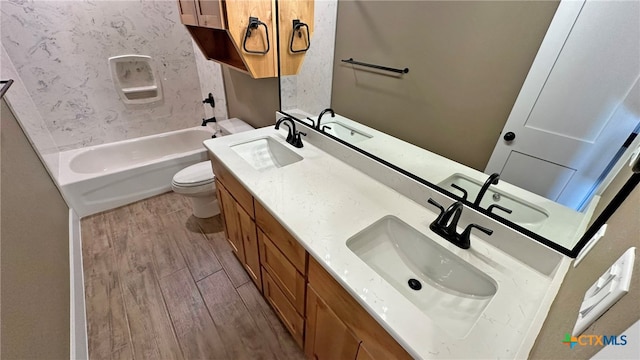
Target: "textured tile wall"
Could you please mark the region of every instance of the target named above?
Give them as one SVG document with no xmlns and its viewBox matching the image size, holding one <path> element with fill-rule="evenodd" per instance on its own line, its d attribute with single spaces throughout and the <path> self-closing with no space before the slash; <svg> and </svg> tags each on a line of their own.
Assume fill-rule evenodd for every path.
<svg viewBox="0 0 640 360">
<path fill-rule="evenodd" d="M 203 63 L 200 70 L 208 75 L 204 81 L 213 85 L 204 84 L 201 89 L 196 56 L 189 34 L 180 22 L 175 1 L 31 1 L 7 0 L 0 5 L 2 44 L 43 119 L 49 132 L 60 151 L 159 133 L 197 125 L 205 115 L 202 103 L 202 92 L 215 90 L 217 98 L 224 98 L 218 66 Z M 126 105 L 121 102 L 114 88 L 108 64 L 108 57 L 125 54 L 139 54 L 152 56 L 163 87 L 164 97 L 162 101 L 146 105 Z M 226 110 L 222 99 L 219 111 Z M 212 69 L 219 73 L 206 73 Z"/>
</svg>

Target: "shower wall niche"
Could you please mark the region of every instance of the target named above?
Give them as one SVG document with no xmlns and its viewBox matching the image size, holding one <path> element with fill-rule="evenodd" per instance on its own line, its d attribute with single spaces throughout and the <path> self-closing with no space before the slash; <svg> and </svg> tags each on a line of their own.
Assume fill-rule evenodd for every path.
<svg viewBox="0 0 640 360">
<path fill-rule="evenodd" d="M 112 80 L 117 91 L 122 101 L 126 104 L 147 104 L 162 100 L 162 86 L 151 57 L 143 55 L 122 55 L 109 58 Z"/>
</svg>

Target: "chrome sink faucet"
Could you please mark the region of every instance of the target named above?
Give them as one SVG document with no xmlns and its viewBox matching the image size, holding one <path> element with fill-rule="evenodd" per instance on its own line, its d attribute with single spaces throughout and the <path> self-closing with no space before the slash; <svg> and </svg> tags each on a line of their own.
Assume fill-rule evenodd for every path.
<svg viewBox="0 0 640 360">
<path fill-rule="evenodd" d="M 481 188 L 474 202 L 474 205 L 479 206 L 482 199 L 484 195 L 488 189 L 490 185 L 497 185 L 499 181 L 500 175 L 501 174 L 495 173 L 494 173 L 490 175 Z"/>
<path fill-rule="evenodd" d="M 469 224 L 461 234 L 457 233 L 457 226 L 464 207 L 461 201 L 457 201 L 445 210 L 444 207 L 439 204 L 431 198 L 427 201 L 440 209 L 440 215 L 430 224 L 429 228 L 435 233 L 457 246 L 463 249 L 470 249 L 470 238 L 471 230 L 474 228 L 478 229 L 488 235 L 492 235 L 493 231 L 489 229 L 476 224 Z"/>
<path fill-rule="evenodd" d="M 296 131 L 295 124 L 294 120 L 290 117 L 284 117 L 279 119 L 276 123 L 275 128 L 277 131 L 281 125 L 285 125 L 288 130 L 288 134 L 286 140 L 287 142 L 297 148 L 302 148 L 303 144 L 301 139 L 301 135 L 306 136 L 306 133 Z"/>
</svg>

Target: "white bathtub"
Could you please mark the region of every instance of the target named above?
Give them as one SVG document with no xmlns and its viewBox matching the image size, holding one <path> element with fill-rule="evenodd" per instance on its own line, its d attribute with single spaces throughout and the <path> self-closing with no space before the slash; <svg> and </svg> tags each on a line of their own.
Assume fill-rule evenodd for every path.
<svg viewBox="0 0 640 360">
<path fill-rule="evenodd" d="M 208 159 L 205 148 L 202 143 L 213 135 L 213 130 L 209 127 L 198 126 L 191 128 L 91 147 L 60 152 L 58 182 L 62 192 L 69 205 L 82 217 L 121 206 L 169 191 L 174 174 L 185 167 Z"/>
</svg>

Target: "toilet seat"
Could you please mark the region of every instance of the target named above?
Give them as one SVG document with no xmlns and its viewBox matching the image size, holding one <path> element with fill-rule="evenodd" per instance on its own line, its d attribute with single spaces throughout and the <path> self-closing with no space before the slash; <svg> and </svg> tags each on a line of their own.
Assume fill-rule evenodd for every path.
<svg viewBox="0 0 640 360">
<path fill-rule="evenodd" d="M 199 186 L 213 183 L 215 181 L 215 177 L 211 165 L 210 161 L 205 161 L 189 166 L 178 172 L 173 178 L 172 184 L 176 187 L 185 188 L 199 187 Z"/>
<path fill-rule="evenodd" d="M 172 183 L 172 190 L 177 193 L 187 196 L 196 197 L 200 197 L 215 196 L 216 192 L 215 183 L 211 182 L 212 183 L 207 183 L 202 185 L 194 186 L 182 186 Z"/>
</svg>

